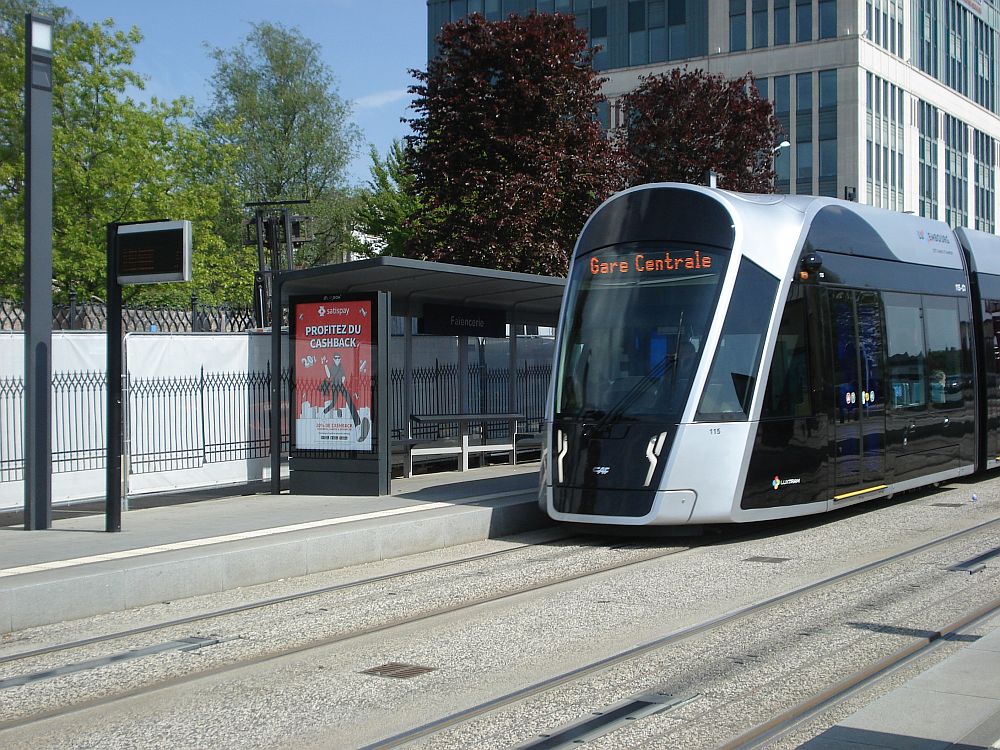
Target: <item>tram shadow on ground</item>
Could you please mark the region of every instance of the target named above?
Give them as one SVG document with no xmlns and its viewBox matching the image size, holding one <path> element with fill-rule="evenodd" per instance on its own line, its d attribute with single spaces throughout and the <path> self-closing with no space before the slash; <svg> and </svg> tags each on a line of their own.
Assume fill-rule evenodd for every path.
<svg viewBox="0 0 1000 750">
<path fill-rule="evenodd" d="M 964 750 L 989 750 L 990 745 L 978 744 L 969 744 L 962 742 L 952 743 L 945 740 L 902 735 L 837 725 L 799 746 L 799 750 L 840 750 L 882 748 L 904 748 L 908 750 Z"/>
</svg>

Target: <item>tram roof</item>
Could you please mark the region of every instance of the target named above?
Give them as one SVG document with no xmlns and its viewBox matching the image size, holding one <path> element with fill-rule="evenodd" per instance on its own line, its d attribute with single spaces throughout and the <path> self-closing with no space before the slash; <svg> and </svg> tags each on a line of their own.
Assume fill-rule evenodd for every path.
<svg viewBox="0 0 1000 750">
<path fill-rule="evenodd" d="M 281 301 L 286 304 L 289 296 L 383 291 L 392 294 L 393 313 L 405 314 L 406 302 L 449 304 L 460 306 L 492 308 L 516 312 L 517 321 L 554 326 L 557 322 L 566 279 L 561 278 L 386 256 L 281 273 Z"/>
</svg>

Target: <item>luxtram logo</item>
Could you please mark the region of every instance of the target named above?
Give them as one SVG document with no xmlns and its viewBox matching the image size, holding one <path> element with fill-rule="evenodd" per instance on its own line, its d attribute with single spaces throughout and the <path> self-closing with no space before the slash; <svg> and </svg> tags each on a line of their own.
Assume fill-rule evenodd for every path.
<svg viewBox="0 0 1000 750">
<path fill-rule="evenodd" d="M 783 486 L 800 484 L 801 480 L 800 478 L 786 479 L 782 479 L 778 476 L 776 474 L 772 481 L 772 489 L 777 490 Z"/>
</svg>

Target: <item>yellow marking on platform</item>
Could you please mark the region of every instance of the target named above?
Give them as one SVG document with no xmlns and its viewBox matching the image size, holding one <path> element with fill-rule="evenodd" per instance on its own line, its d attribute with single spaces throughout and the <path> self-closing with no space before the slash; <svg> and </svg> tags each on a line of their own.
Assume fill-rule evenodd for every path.
<svg viewBox="0 0 1000 750">
<path fill-rule="evenodd" d="M 839 495 L 833 497 L 834 501 L 846 499 L 860 495 L 876 491 L 887 488 L 888 485 L 884 484 Z"/>
</svg>

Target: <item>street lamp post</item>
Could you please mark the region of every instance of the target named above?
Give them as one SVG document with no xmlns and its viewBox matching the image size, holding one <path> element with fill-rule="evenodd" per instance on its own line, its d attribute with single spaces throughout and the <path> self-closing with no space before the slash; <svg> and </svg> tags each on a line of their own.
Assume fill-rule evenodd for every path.
<svg viewBox="0 0 1000 750">
<path fill-rule="evenodd" d="M 25 294 L 25 482 L 24 521 L 26 530 L 46 529 L 51 526 L 51 370 L 52 298 L 52 20 L 29 13 L 25 18 L 25 240 L 24 244 Z"/>
</svg>

